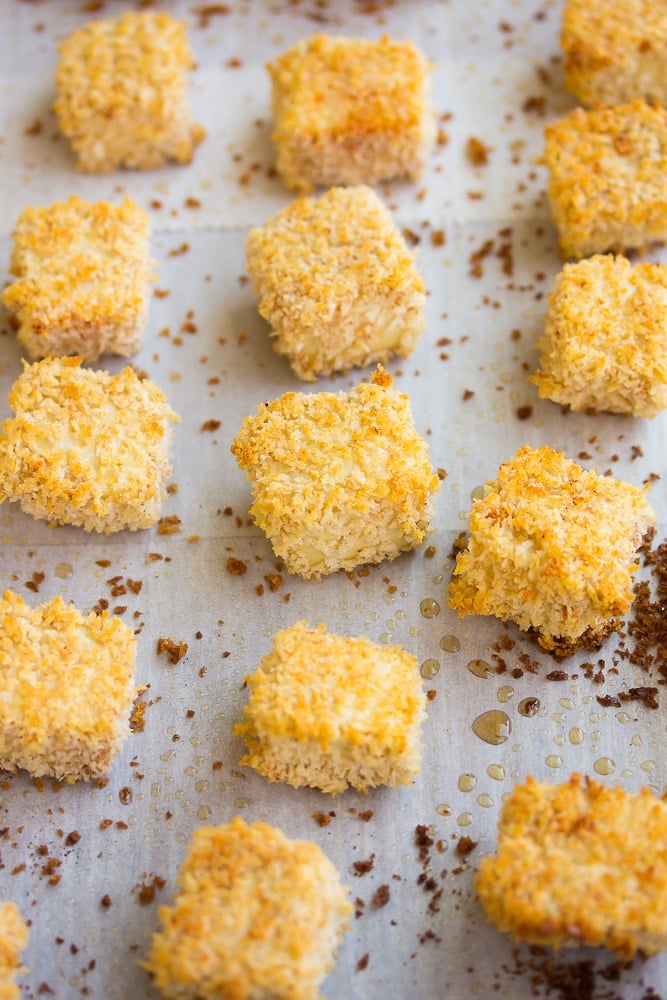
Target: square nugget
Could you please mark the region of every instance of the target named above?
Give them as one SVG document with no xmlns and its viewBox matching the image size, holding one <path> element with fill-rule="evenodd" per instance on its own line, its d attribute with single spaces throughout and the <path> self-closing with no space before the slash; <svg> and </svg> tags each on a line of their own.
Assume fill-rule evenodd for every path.
<svg viewBox="0 0 667 1000">
<path fill-rule="evenodd" d="M 613 950 L 619 958 L 630 959 L 639 951 L 648 956 L 667 948 L 667 802 L 643 788 L 637 795 L 605 786 L 575 774 L 565 784 L 551 785 L 529 777 L 524 785 L 517 786 L 503 805 L 499 821 L 497 854 L 482 859 L 474 885 L 489 919 L 502 933 L 509 933 L 514 939 L 555 948 L 586 946 L 604 947 Z"/>
<path fill-rule="evenodd" d="M 435 127 L 429 98 L 431 65 L 412 42 L 395 42 L 385 36 L 377 40 L 319 34 L 300 41 L 267 67 L 272 81 L 275 127 L 273 138 L 277 148 L 277 169 L 288 186 L 306 194 L 318 186 L 371 184 L 395 178 L 417 179 L 422 173 L 434 139 Z"/>
<path fill-rule="evenodd" d="M 169 1000 L 216 1000 L 226 997 L 236 1000 L 318 1000 L 318 987 L 334 964 L 334 959 L 353 909 L 334 865 L 315 843 L 288 839 L 279 829 L 260 822 L 248 825 L 237 815 L 229 824 L 196 829 L 177 878 L 178 886 L 173 905 L 160 907 L 161 930 L 154 934 L 146 967 L 161 995 Z"/>
<path fill-rule="evenodd" d="M 259 312 L 271 324 L 275 350 L 288 358 L 295 373 L 304 380 L 388 360 L 391 356 L 408 357 L 424 328 L 425 287 L 412 255 L 385 205 L 370 187 L 333 188 L 318 199 L 302 197 L 261 227 L 250 230 L 246 246 L 247 264 L 259 302 Z"/>
<path fill-rule="evenodd" d="M 571 655 L 577 647 L 595 648 L 619 625 L 618 618 L 626 613 L 632 601 L 632 574 L 638 569 L 634 554 L 655 517 L 645 497 L 646 490 L 584 469 L 548 447 L 533 448 L 526 445 L 500 467 L 497 479 L 486 483 L 483 496 L 472 503 L 466 544 L 457 557 L 449 592 L 449 603 L 462 617 L 471 614 L 491 615 L 535 633 L 541 646 L 561 656 Z"/>
<path fill-rule="evenodd" d="M 305 394 L 290 392 L 267 404 L 262 404 L 255 415 L 246 417 L 230 448 L 240 466 L 254 482 L 251 512 L 256 524 L 264 531 L 288 572 L 315 579 L 338 570 L 351 570 L 362 563 L 378 563 L 421 545 L 427 535 L 432 514 L 432 496 L 440 486 L 429 461 L 427 445 L 415 429 L 407 395 L 393 390 L 391 376 L 379 369 L 370 383 L 363 383 L 350 392 Z"/>
<path fill-rule="evenodd" d="M 0 767 L 9 770 L 23 768 L 35 776 L 48 776 L 69 782 L 95 778 L 107 772 L 129 733 L 129 718 L 136 693 L 134 682 L 136 642 L 133 631 L 118 618 L 92 612 L 86 617 L 59 597 L 32 609 L 16 593 L 5 591 L 0 602 Z"/>
<path fill-rule="evenodd" d="M 59 46 L 60 57 L 56 75 L 57 95 L 54 108 L 61 130 L 70 140 L 80 170 L 91 173 L 106 173 L 121 167 L 149 171 L 170 161 L 190 163 L 196 146 L 205 136 L 204 128 L 191 122 L 187 100 L 190 71 L 193 65 L 193 56 L 188 39 L 186 23 L 164 12 L 124 12 L 116 19 L 95 20 L 65 38 Z"/>
<path fill-rule="evenodd" d="M 5 901 L 0 903 L 0 999 L 5 1000 L 19 1000 L 22 992 L 15 982 L 15 976 L 26 970 L 21 965 L 20 953 L 28 944 L 28 928 L 16 905 L 12 902 Z"/>
<path fill-rule="evenodd" d="M 0 501 L 17 501 L 24 512 L 53 523 L 76 525 L 90 531 L 109 533 L 126 529 L 134 530 L 148 527 L 159 519 L 170 470 L 171 423 L 179 420 L 159 388 L 147 379 L 140 379 L 129 366 L 114 377 L 105 372 L 81 368 L 79 358 L 47 359 L 31 365 L 25 364 L 9 395 L 9 404 L 16 415 L 0 424 Z"/>
<path fill-rule="evenodd" d="M 234 727 L 237 735 L 243 736 L 248 752 L 241 761 L 272 781 L 317 788 L 336 795 L 350 787 L 363 792 L 378 785 L 397 786 L 410 783 L 419 772 L 421 755 L 420 733 L 426 705 L 417 659 L 399 646 L 378 646 L 366 638 L 348 638 L 329 634 L 323 624 L 312 630 L 303 621 L 276 634 L 271 652 L 263 658 L 257 672 L 245 678 L 251 693 L 245 711 L 246 721 Z"/>
<path fill-rule="evenodd" d="M 610 105 L 621 104 L 638 97 L 663 105 L 667 103 L 667 7 L 655 0 L 567 0 L 564 11 L 561 38 L 566 88 L 583 104 L 589 106 L 599 103 Z"/>
<path fill-rule="evenodd" d="M 541 351 L 540 369 L 529 379 L 538 386 L 540 396 L 568 406 L 573 411 L 603 411 L 651 418 L 667 407 L 667 265 L 650 263 L 632 264 L 623 256 L 597 255 L 587 259 L 566 265 L 558 276 L 550 296 L 544 331 L 539 343 Z"/>
<path fill-rule="evenodd" d="M 18 339 L 30 359 L 76 354 L 91 362 L 107 352 L 127 357 L 140 349 L 148 308 L 148 300 L 153 264 L 149 252 L 150 223 L 146 212 L 127 196 L 121 204 L 91 203 L 72 195 L 66 202 L 58 202 L 46 208 L 25 208 L 17 221 L 10 269 L 15 278 L 2 295 L 2 302 L 15 313 L 19 322 Z"/>
<path fill-rule="evenodd" d="M 552 218 L 559 232 L 562 252 L 567 257 L 582 257 L 611 250 L 642 248 L 667 237 L 667 109 L 637 100 L 627 104 L 587 111 L 579 108 L 545 127 L 546 146 L 544 160 L 548 169 L 548 195 Z"/>
</svg>

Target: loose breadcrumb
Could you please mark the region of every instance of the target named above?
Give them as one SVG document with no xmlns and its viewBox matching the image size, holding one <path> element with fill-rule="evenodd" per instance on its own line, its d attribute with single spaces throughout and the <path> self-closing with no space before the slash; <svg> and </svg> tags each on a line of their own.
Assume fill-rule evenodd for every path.
<svg viewBox="0 0 667 1000">
<path fill-rule="evenodd" d="M 169 406 L 161 390 L 147 379 L 141 380 L 129 366 L 116 375 L 80 368 L 80 358 L 46 359 L 25 367 L 9 394 L 9 405 L 16 415 L 0 424 L 0 501 L 17 501 L 24 512 L 53 523 L 77 525 L 88 531 L 111 532 L 149 527 L 159 519 L 170 471 L 171 424 L 180 419 Z"/>
<path fill-rule="evenodd" d="M 0 1000 L 19 1000 L 21 993 L 20 989 L 15 982 L 15 977 L 26 969 L 21 965 L 20 952 L 27 946 L 28 938 L 28 928 L 17 907 L 13 902 L 5 901 L 0 903 Z"/>
<path fill-rule="evenodd" d="M 273 138 L 277 148 L 277 169 L 288 186 L 306 194 L 319 185 L 370 184 L 401 177 L 417 179 L 422 173 L 436 134 L 429 94 L 431 65 L 412 42 L 395 42 L 385 36 L 377 40 L 318 34 L 301 40 L 267 67 L 272 81 L 275 128 Z"/>
<path fill-rule="evenodd" d="M 22 768 L 37 776 L 49 776 L 69 782 L 92 779 L 107 772 L 130 732 L 129 719 L 136 692 L 134 681 L 136 642 L 133 631 L 118 618 L 92 612 L 86 617 L 59 597 L 32 609 L 16 593 L 5 591 L 0 602 L 0 767 L 10 770 Z"/>
<path fill-rule="evenodd" d="M 149 216 L 128 196 L 119 205 L 102 202 L 90 203 L 74 195 L 65 202 L 58 202 L 46 208 L 25 208 L 15 227 L 11 271 L 15 278 L 1 296 L 5 306 L 16 313 L 19 323 L 18 339 L 31 360 L 52 356 L 76 354 L 91 362 L 106 352 L 128 357 L 140 349 L 148 307 L 148 298 L 153 264 L 149 254 Z"/>
<path fill-rule="evenodd" d="M 562 785 L 551 785 L 528 778 L 525 784 L 516 787 L 502 808 L 499 822 L 497 854 L 481 860 L 475 887 L 488 916 L 498 929 L 514 938 L 559 949 L 572 946 L 603 946 L 626 960 L 640 951 L 647 956 L 667 948 L 667 802 L 645 789 L 634 795 L 619 788 L 609 788 L 576 774 Z"/>
<path fill-rule="evenodd" d="M 152 973 L 156 987 L 164 997 L 174 1000 L 317 1000 L 319 985 L 334 965 L 334 958 L 353 910 L 334 866 L 315 843 L 288 839 L 281 831 L 264 823 L 246 824 L 237 816 L 227 825 L 196 829 L 178 876 L 178 888 L 173 905 L 159 908 L 162 929 L 154 935 L 146 967 Z"/>
<path fill-rule="evenodd" d="M 632 264 L 623 256 L 597 255 L 591 258 L 566 265 L 557 278 L 550 296 L 544 331 L 538 345 L 541 349 L 540 368 L 530 379 L 538 386 L 540 396 L 568 406 L 575 411 L 605 411 L 652 418 L 667 407 L 667 265 L 650 263 Z"/>
<path fill-rule="evenodd" d="M 306 785 L 337 795 L 349 786 L 364 792 L 373 786 L 411 784 L 421 765 L 420 733 L 426 703 L 416 658 L 398 646 L 379 646 L 364 638 L 349 638 L 328 634 L 325 624 L 311 630 L 304 621 L 277 633 L 270 653 L 264 657 L 257 671 L 245 678 L 251 693 L 245 711 L 246 721 L 234 727 L 237 735 L 243 736 L 248 752 L 240 764 L 251 766 L 272 781 L 284 781 L 296 787 Z"/>
<path fill-rule="evenodd" d="M 432 496 L 440 487 L 429 461 L 427 445 L 414 428 L 408 397 L 392 388 L 391 376 L 379 368 L 370 384 L 363 383 L 350 392 L 305 394 L 290 392 L 259 408 L 257 414 L 246 417 L 230 449 L 241 467 L 254 482 L 250 513 L 290 572 L 309 578 L 397 557 L 400 553 L 420 546 L 426 537 L 432 514 Z"/>
<path fill-rule="evenodd" d="M 370 187 L 358 186 L 332 189 L 318 199 L 302 197 L 261 227 L 251 229 L 246 245 L 247 264 L 259 302 L 259 312 L 271 324 L 276 352 L 287 357 L 298 377 L 313 382 L 317 376 L 388 360 L 392 355 L 408 357 L 424 328 L 425 288 L 412 255 L 385 205 Z"/>
<path fill-rule="evenodd" d="M 515 622 L 522 630 L 533 630 L 543 648 L 567 655 L 579 644 L 596 647 L 618 623 L 618 617 L 626 613 L 632 601 L 632 575 L 638 567 L 633 558 L 644 534 L 656 520 L 645 496 L 646 490 L 584 469 L 548 447 L 524 447 L 500 467 L 497 479 L 486 483 L 483 496 L 473 502 L 466 545 L 458 554 L 449 591 L 449 603 L 462 617 L 469 614 L 493 615 L 502 620 Z"/>
<path fill-rule="evenodd" d="M 187 24 L 165 12 L 124 12 L 119 18 L 95 20 L 66 37 L 59 46 L 60 57 L 56 75 L 57 97 L 54 106 L 61 130 L 69 139 L 76 155 L 78 168 L 89 173 L 106 173 L 121 167 L 148 171 L 171 161 L 190 163 L 196 146 L 204 138 L 206 130 L 190 121 L 187 97 L 190 71 L 193 65 L 193 56 L 187 36 Z"/>
</svg>

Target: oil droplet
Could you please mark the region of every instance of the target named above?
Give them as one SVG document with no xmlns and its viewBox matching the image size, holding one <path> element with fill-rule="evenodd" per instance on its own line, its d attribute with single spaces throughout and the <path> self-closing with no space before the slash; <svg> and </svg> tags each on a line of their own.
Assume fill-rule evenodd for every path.
<svg viewBox="0 0 667 1000">
<path fill-rule="evenodd" d="M 616 769 L 615 761 L 608 757 L 601 757 L 594 762 L 593 767 L 596 773 L 602 775 L 609 775 L 614 773 Z"/>
<path fill-rule="evenodd" d="M 521 700 L 518 705 L 518 710 L 519 714 L 525 717 L 533 717 L 538 713 L 540 706 L 540 702 L 538 698 L 533 697 L 529 697 Z"/>
<path fill-rule="evenodd" d="M 503 685 L 498 689 L 497 696 L 497 700 L 501 703 L 505 703 L 509 702 L 512 698 L 514 694 L 514 689 L 507 685 Z"/>
<path fill-rule="evenodd" d="M 151 786 L 151 798 L 159 798 L 161 793 L 161 786 L 159 782 L 154 782 Z"/>
<path fill-rule="evenodd" d="M 505 778 L 505 771 L 504 766 L 500 764 L 493 763 L 488 765 L 487 770 L 487 774 L 493 779 L 499 781 L 503 781 Z"/>
<path fill-rule="evenodd" d="M 642 741 L 641 736 L 640 734 L 634 734 L 631 739 L 630 743 L 634 746 L 638 746 L 637 747 L 642 745 Z"/>
<path fill-rule="evenodd" d="M 234 801 L 234 808 L 239 809 L 245 809 L 250 803 L 250 799 L 242 797 L 237 797 Z"/>
<path fill-rule="evenodd" d="M 564 717 L 562 713 L 556 712 L 552 714 L 552 719 L 555 723 L 560 724 L 562 724 L 564 720 Z"/>
<path fill-rule="evenodd" d="M 443 803 L 436 806 L 436 812 L 440 815 L 447 816 L 451 815 L 452 811 L 451 806 Z"/>
<path fill-rule="evenodd" d="M 184 774 L 188 776 L 195 776 L 197 773 L 197 768 L 191 765 L 190 765 L 185 768 L 184 769 Z"/>
<path fill-rule="evenodd" d="M 574 710 L 574 703 L 570 699 L 562 698 L 559 700 L 559 704 L 564 708 L 570 710 Z"/>
<path fill-rule="evenodd" d="M 549 768 L 556 769 L 562 767 L 562 762 L 561 758 L 557 755 L 550 755 L 546 757 L 545 762 Z"/>
<path fill-rule="evenodd" d="M 584 740 L 584 733 L 582 729 L 577 727 L 572 727 L 569 732 L 569 739 L 571 744 L 576 745 L 581 745 Z"/>
<path fill-rule="evenodd" d="M 616 718 L 618 722 L 622 724 L 626 724 L 630 721 L 630 717 L 628 713 L 622 711 L 617 713 L 616 714 Z"/>
<path fill-rule="evenodd" d="M 511 722 L 507 714 L 499 710 L 490 710 L 481 714 L 475 718 L 472 724 L 472 729 L 476 736 L 483 741 L 492 745 L 499 745 L 505 742 L 509 737 L 511 733 Z"/>
<path fill-rule="evenodd" d="M 72 576 L 74 571 L 71 563 L 67 562 L 59 562 L 55 567 L 54 571 L 56 576 L 63 579 L 67 579 Z"/>
<path fill-rule="evenodd" d="M 656 761 L 651 759 L 641 762 L 640 766 L 641 770 L 647 773 L 651 773 L 655 770 L 656 766 Z"/>
<path fill-rule="evenodd" d="M 419 627 L 415 626 L 411 626 L 409 630 L 409 634 L 411 638 L 416 638 L 420 636 L 421 632 Z"/>
<path fill-rule="evenodd" d="M 440 614 L 441 608 L 440 604 L 435 600 L 431 598 L 425 598 L 420 603 L 420 611 L 423 617 L 429 619 L 435 618 Z"/>
<path fill-rule="evenodd" d="M 471 491 L 470 496 L 471 500 L 475 500 L 483 498 L 485 494 L 485 489 L 483 485 L 476 487 Z"/>
<path fill-rule="evenodd" d="M 207 780 L 199 780 L 195 785 L 196 792 L 201 793 L 208 789 L 209 783 Z"/>
<path fill-rule="evenodd" d="M 459 776 L 458 785 L 459 790 L 465 792 L 469 792 L 473 790 L 477 782 L 476 775 L 469 773 L 464 773 Z"/>
<path fill-rule="evenodd" d="M 421 676 L 426 679 L 432 679 L 437 675 L 440 669 L 440 665 L 437 660 L 429 658 L 422 663 L 420 670 Z"/>
<path fill-rule="evenodd" d="M 166 762 L 171 760 L 175 755 L 175 750 L 171 749 L 160 755 L 160 760 Z"/>
<path fill-rule="evenodd" d="M 206 805 L 199 807 L 197 814 L 199 820 L 205 821 L 212 815 L 212 811 L 210 807 Z"/>
<path fill-rule="evenodd" d="M 457 824 L 463 827 L 471 825 L 472 821 L 472 814 L 469 812 L 464 812 L 457 817 Z"/>
<path fill-rule="evenodd" d="M 432 581 L 435 586 L 440 586 L 443 582 L 444 578 L 442 574 L 438 574 L 432 577 Z"/>
<path fill-rule="evenodd" d="M 565 739 L 562 735 L 558 734 L 559 735 L 554 736 L 554 743 L 558 746 L 563 746 L 565 743 Z"/>
<path fill-rule="evenodd" d="M 458 652 L 461 647 L 460 640 L 454 635 L 448 634 L 441 637 L 439 645 L 443 651 L 451 653 Z"/>
<path fill-rule="evenodd" d="M 484 659 L 473 659 L 467 663 L 467 669 L 476 676 L 483 679 L 491 676 L 493 672 L 491 667 Z"/>
<path fill-rule="evenodd" d="M 491 797 L 486 793 L 481 793 L 477 798 L 477 802 L 480 806 L 484 808 L 488 808 L 492 807 L 493 803 Z"/>
</svg>

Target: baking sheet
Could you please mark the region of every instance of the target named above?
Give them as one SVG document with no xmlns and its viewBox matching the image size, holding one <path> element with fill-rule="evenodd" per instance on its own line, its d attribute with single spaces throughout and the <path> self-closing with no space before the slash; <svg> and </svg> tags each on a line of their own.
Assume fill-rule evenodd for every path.
<svg viewBox="0 0 667 1000">
<path fill-rule="evenodd" d="M 513 945 L 488 926 L 470 888 L 477 859 L 494 848 L 497 812 L 505 795 L 528 774 L 558 782 L 576 770 L 634 791 L 644 784 L 661 793 L 665 783 L 665 705 L 655 711 L 638 702 L 604 708 L 596 697 L 651 682 L 641 668 L 623 662 L 614 673 L 614 640 L 602 650 L 604 684 L 595 684 L 576 657 L 563 664 L 565 680 L 546 679 L 558 665 L 513 629 L 490 619 L 459 619 L 445 604 L 452 542 L 464 527 L 472 493 L 522 444 L 546 444 L 636 484 L 665 468 L 665 421 L 569 414 L 539 398 L 525 376 L 535 368 L 545 297 L 560 266 L 555 234 L 548 221 L 540 156 L 543 123 L 573 106 L 563 88 L 558 53 L 560 3 L 534 0 L 483 2 L 235 2 L 216 14 L 183 2 L 159 5 L 188 20 L 198 63 L 191 92 L 194 115 L 209 131 L 191 166 L 144 174 L 78 175 L 50 112 L 56 41 L 93 16 L 84 3 L 1 1 L 0 57 L 0 265 L 6 272 L 13 224 L 20 209 L 70 195 L 114 199 L 128 192 L 151 212 L 160 295 L 152 300 L 145 346 L 133 362 L 162 387 L 183 419 L 175 434 L 173 492 L 163 511 L 180 519 L 180 530 L 97 536 L 33 521 L 6 503 L 0 511 L 0 579 L 33 603 L 60 594 L 85 612 L 103 600 L 139 629 L 137 681 L 148 687 L 145 729 L 132 735 L 104 785 L 61 787 L 17 774 L 0 782 L 0 896 L 14 899 L 32 924 L 23 995 L 144 999 L 156 995 L 138 961 L 146 952 L 161 903 L 169 903 L 190 834 L 201 823 L 262 819 L 323 846 L 360 903 L 323 994 L 328 998 L 603 996 L 635 998 L 667 992 L 667 963 L 661 957 L 618 970 L 609 955 L 577 950 L 559 958 Z M 369 570 L 308 583 L 284 574 L 276 591 L 267 580 L 278 572 L 269 544 L 247 519 L 251 491 L 228 450 L 243 416 L 286 390 L 343 389 L 357 384 L 364 372 L 304 387 L 273 352 L 244 273 L 245 233 L 292 199 L 271 171 L 269 92 L 264 63 L 298 39 L 319 30 L 354 35 L 412 37 L 436 64 L 433 99 L 447 140 L 437 146 L 423 183 L 386 185 L 379 189 L 415 241 L 428 292 L 428 329 L 410 359 L 390 366 L 399 387 L 410 394 L 417 427 L 427 438 L 434 466 L 447 472 L 436 505 L 431 547 Z M 274 631 L 300 620 L 325 621 L 331 631 L 405 645 L 424 664 L 425 686 L 436 693 L 428 710 L 422 774 L 412 787 L 328 798 L 316 791 L 274 786 L 238 765 L 243 745 L 231 732 L 247 701 L 242 679 L 270 648 Z M 20 368 L 20 351 L 4 314 L 0 315 L 0 418 L 10 415 L 5 397 Z M 495 745 L 474 735 L 472 722 L 488 710 L 506 713 Z M 155 651 L 160 636 L 188 643 L 188 653 L 175 665 Z M 464 145 L 472 135 L 491 148 L 487 166 L 471 166 Z M 665 537 L 665 488 L 658 479 L 649 493 Z M 94 16 L 114 16 L 127 5 L 100 3 Z M 230 555 L 248 564 L 243 576 L 228 573 Z M 455 849 L 462 835 L 478 844 L 466 857 Z M 390 886 L 386 906 L 372 905 L 381 885 Z M 353 863 L 373 858 L 369 872 L 358 876 Z M 536 715 L 524 715 L 526 699 L 539 699 Z M 416 828 L 424 826 L 431 845 L 420 845 Z M 105 358 L 104 368 L 118 372 L 123 362 Z"/>
</svg>

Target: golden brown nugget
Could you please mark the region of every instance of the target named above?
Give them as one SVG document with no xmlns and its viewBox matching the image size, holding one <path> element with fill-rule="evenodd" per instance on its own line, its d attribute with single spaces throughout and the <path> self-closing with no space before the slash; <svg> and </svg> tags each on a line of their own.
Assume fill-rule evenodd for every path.
<svg viewBox="0 0 667 1000">
<path fill-rule="evenodd" d="M 621 104 L 638 97 L 663 105 L 667 103 L 667 9 L 664 4 L 655 0 L 566 0 L 564 11 L 561 37 L 566 88 L 584 105 L 589 106 L 599 103 L 610 105 Z"/>
<path fill-rule="evenodd" d="M 129 357 L 140 349 L 148 308 L 148 300 L 153 264 L 149 252 L 150 223 L 147 214 L 128 196 L 119 205 L 102 202 L 91 203 L 73 195 L 65 202 L 57 202 L 47 208 L 24 208 L 16 224 L 10 270 L 15 279 L 2 294 L 2 302 L 15 313 L 19 322 L 18 339 L 30 360 L 51 356 L 80 355 L 84 360 L 94 361 L 105 352 Z"/>
<path fill-rule="evenodd" d="M 579 645 L 594 649 L 615 628 L 632 603 L 632 576 L 636 569 L 635 552 L 655 518 L 645 496 L 647 487 L 640 489 L 628 483 L 588 471 L 549 448 L 525 446 L 500 467 L 497 479 L 484 484 L 484 495 L 473 502 L 465 548 L 458 554 L 449 589 L 449 603 L 462 617 L 471 614 L 491 615 L 535 632 L 541 647 L 567 656 Z"/>
<path fill-rule="evenodd" d="M 544 161 L 548 169 L 548 196 L 552 218 L 559 232 L 561 249 L 565 257 L 582 257 L 611 250 L 642 248 L 667 237 L 667 110 L 637 100 L 627 104 L 587 111 L 579 108 L 545 127 L 546 143 Z"/>
<path fill-rule="evenodd" d="M 634 266 L 623 256 L 596 255 L 588 259 L 566 265 L 558 276 L 550 296 L 544 331 L 538 345 L 541 350 L 540 367 L 530 380 L 538 386 L 540 396 L 567 406 L 574 411 L 603 411 L 652 418 L 667 407 L 667 264 L 641 263 Z"/>
<path fill-rule="evenodd" d="M 394 355 L 404 358 L 410 354 L 424 328 L 425 289 L 414 259 L 385 205 L 370 187 L 333 188 L 318 199 L 302 197 L 261 227 L 250 229 L 246 247 L 247 263 L 262 316 L 271 324 L 275 350 L 289 359 L 295 373 L 304 380 L 314 381 L 315 377 L 387 360 Z"/>
<path fill-rule="evenodd" d="M 241 761 L 273 781 L 318 788 L 335 795 L 350 787 L 366 792 L 370 786 L 411 784 L 420 767 L 421 754 L 420 735 L 426 704 L 417 659 L 399 646 L 380 646 L 363 637 L 351 638 L 329 634 L 323 624 L 312 630 L 303 621 L 276 634 L 271 652 L 263 658 L 259 670 L 245 678 L 251 693 L 245 712 L 246 721 L 234 727 L 237 735 L 243 736 L 248 752 Z"/>
<path fill-rule="evenodd" d="M 362 563 L 378 563 L 421 545 L 427 535 L 432 515 L 432 496 L 440 487 L 429 461 L 427 445 L 415 429 L 407 395 L 393 390 L 391 376 L 381 369 L 374 373 L 372 383 L 363 383 L 348 393 L 286 393 L 245 419 L 230 448 L 240 466 L 253 481 L 253 502 L 250 512 L 259 528 L 265 533 L 288 572 L 315 579 L 338 570 L 351 570 Z"/>
<path fill-rule="evenodd" d="M 60 57 L 56 75 L 57 95 L 54 108 L 61 130 L 70 140 L 80 170 L 92 173 L 106 173 L 121 167 L 142 170 L 154 169 L 170 161 L 190 163 L 196 146 L 204 139 L 205 129 L 191 122 L 188 106 L 189 75 L 193 65 L 193 56 L 187 36 L 187 24 L 164 12 L 124 12 L 119 18 L 95 20 L 66 37 L 59 46 Z"/>
<path fill-rule="evenodd" d="M 264 823 L 247 824 L 237 816 L 230 823 L 215 827 L 201 827 L 194 832 L 178 877 L 179 886 L 172 905 L 159 908 L 162 929 L 154 935 L 147 965 L 163 998 L 178 1000 L 317 1000 L 319 985 L 331 969 L 352 910 L 346 889 L 341 885 L 336 868 L 315 843 L 288 839 L 281 831 Z"/>
<path fill-rule="evenodd" d="M 80 368 L 80 358 L 46 359 L 31 365 L 26 364 L 9 395 L 9 405 L 16 415 L 0 424 L 0 501 L 17 501 L 24 512 L 52 523 L 76 525 L 88 530 L 107 533 L 147 528 L 160 518 L 170 467 L 171 425 L 180 419 L 170 407 L 160 389 L 147 379 L 140 379 L 129 366 L 116 375 Z"/>
<path fill-rule="evenodd" d="M 129 719 L 136 690 L 134 683 L 136 644 L 134 632 L 118 618 L 92 612 L 86 617 L 59 597 L 32 609 L 16 593 L 5 591 L 0 602 L 0 767 L 9 770 L 23 768 L 35 776 L 48 776 L 69 782 L 95 778 L 107 772 L 129 733 Z"/>
<path fill-rule="evenodd" d="M 0 903 L 0 1000 L 19 1000 L 21 992 L 15 981 L 15 977 L 25 970 L 22 966 L 20 956 L 21 951 L 28 945 L 28 928 L 17 907 L 13 902 L 5 901 Z"/>
<path fill-rule="evenodd" d="M 417 179 L 423 172 L 435 135 L 434 117 L 429 98 L 431 65 L 411 42 L 397 42 L 385 37 L 375 40 L 318 34 L 300 41 L 267 67 L 272 81 L 272 100 L 275 125 L 273 137 L 277 150 L 277 168 L 288 187 L 307 193 L 321 185 L 371 184 L 395 178 Z"/>
<path fill-rule="evenodd" d="M 559 949 L 572 946 L 598 946 L 612 949 L 620 958 L 629 959 L 639 950 L 647 956 L 667 948 L 667 802 L 643 788 L 638 795 L 605 786 L 575 774 L 561 786 L 541 783 L 529 777 L 524 785 L 517 786 L 502 807 L 498 829 L 497 853 L 481 860 L 475 887 L 489 919 L 502 932 L 510 934 L 513 938 Z"/>
</svg>

